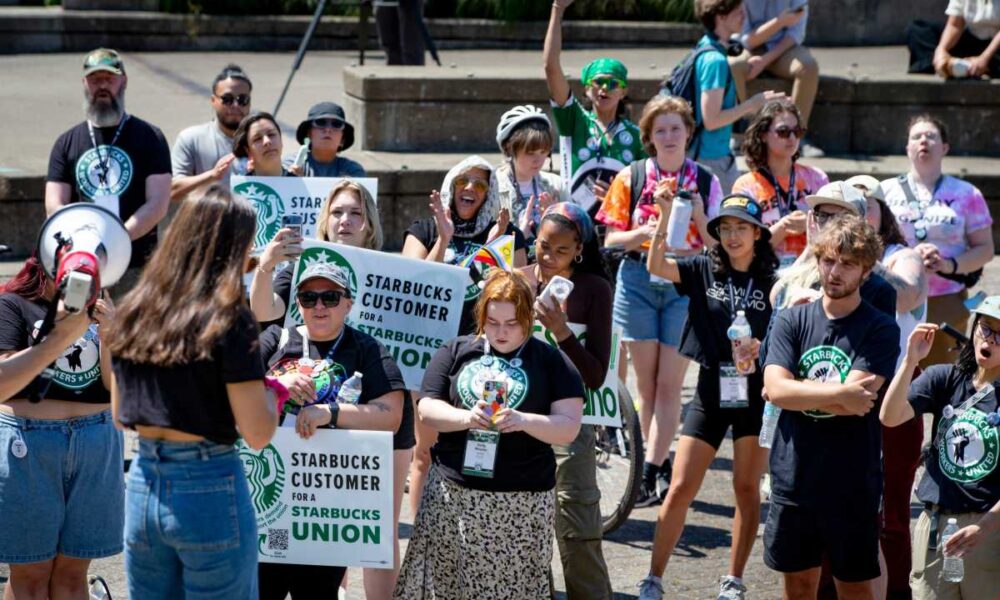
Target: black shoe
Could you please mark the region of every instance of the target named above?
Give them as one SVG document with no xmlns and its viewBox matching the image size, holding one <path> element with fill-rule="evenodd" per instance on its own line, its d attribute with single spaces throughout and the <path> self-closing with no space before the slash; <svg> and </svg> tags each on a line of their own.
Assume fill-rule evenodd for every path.
<svg viewBox="0 0 1000 600">
<path fill-rule="evenodd" d="M 650 485 L 644 482 L 640 487 L 638 496 L 635 505 L 636 508 L 655 506 L 659 505 L 661 500 L 656 491 L 656 485 Z"/>
<path fill-rule="evenodd" d="M 658 471 L 656 477 L 656 490 L 661 501 L 665 499 L 669 490 L 672 472 L 672 465 L 669 459 L 667 459 Z"/>
</svg>

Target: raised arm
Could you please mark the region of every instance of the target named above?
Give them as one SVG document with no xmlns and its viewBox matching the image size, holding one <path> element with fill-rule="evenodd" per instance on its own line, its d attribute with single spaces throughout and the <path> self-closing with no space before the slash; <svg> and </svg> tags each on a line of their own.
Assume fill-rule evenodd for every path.
<svg viewBox="0 0 1000 600">
<path fill-rule="evenodd" d="M 564 105 L 569 99 L 571 92 L 570 86 L 563 72 L 560 62 L 560 55 L 562 47 L 562 18 L 567 7 L 572 4 L 573 0 L 555 0 L 552 5 L 551 13 L 543 48 L 544 69 L 550 97 L 557 105 Z"/>
<path fill-rule="evenodd" d="M 927 297 L 927 278 L 921 255 L 911 248 L 905 248 L 896 252 L 887 262 L 885 268 L 879 268 L 878 273 L 896 290 L 897 296 L 896 308 L 898 312 L 903 313 L 911 311 L 924 303 Z"/>
<path fill-rule="evenodd" d="M 907 399 L 914 372 L 920 361 L 924 359 L 930 351 L 938 326 L 934 324 L 922 323 L 917 326 L 908 338 L 907 349 L 901 364 L 889 385 L 880 410 L 880 421 L 887 427 L 895 427 L 908 421 L 915 416 L 915 412 Z"/>
</svg>

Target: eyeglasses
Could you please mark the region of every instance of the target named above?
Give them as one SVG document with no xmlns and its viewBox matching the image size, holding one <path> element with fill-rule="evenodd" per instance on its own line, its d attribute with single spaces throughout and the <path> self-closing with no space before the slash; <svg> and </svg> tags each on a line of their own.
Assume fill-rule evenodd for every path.
<svg viewBox="0 0 1000 600">
<path fill-rule="evenodd" d="M 793 135 L 798 139 L 802 139 L 804 136 L 807 130 L 801 126 L 797 126 L 793 128 L 785 126 L 780 126 L 772 130 L 780 139 L 787 139 Z"/>
<path fill-rule="evenodd" d="M 609 91 L 613 91 L 619 89 L 623 89 L 627 87 L 627 83 L 623 80 L 611 77 L 599 77 L 591 79 L 590 83 L 591 87 L 601 88 Z"/>
<path fill-rule="evenodd" d="M 979 321 L 979 331 L 984 340 L 994 345 L 1000 345 L 1000 331 L 994 330 L 987 325 L 984 321 Z"/>
<path fill-rule="evenodd" d="M 489 183 L 485 180 L 476 178 L 476 179 L 461 175 L 455 178 L 455 185 L 459 188 L 465 188 L 471 184 L 477 193 L 484 194 L 489 191 Z"/>
<path fill-rule="evenodd" d="M 251 99 L 250 95 L 242 94 L 235 96 L 231 94 L 225 94 L 222 96 L 216 96 L 223 105 L 229 106 L 235 103 L 242 107 L 250 106 Z"/>
<path fill-rule="evenodd" d="M 322 301 L 323 305 L 330 308 L 338 306 L 345 292 L 334 290 L 328 290 L 322 292 L 306 291 L 298 292 L 296 296 L 299 302 L 303 308 L 310 309 L 314 309 L 318 301 Z"/>
<path fill-rule="evenodd" d="M 345 124 L 343 120 L 331 118 L 314 119 L 311 123 L 313 127 L 321 129 L 327 128 L 336 130 L 340 130 L 344 128 Z"/>
<path fill-rule="evenodd" d="M 822 211 L 817 209 L 813 209 L 812 213 L 816 222 L 818 226 L 822 227 L 829 221 L 838 215 L 840 213 L 833 213 Z"/>
</svg>

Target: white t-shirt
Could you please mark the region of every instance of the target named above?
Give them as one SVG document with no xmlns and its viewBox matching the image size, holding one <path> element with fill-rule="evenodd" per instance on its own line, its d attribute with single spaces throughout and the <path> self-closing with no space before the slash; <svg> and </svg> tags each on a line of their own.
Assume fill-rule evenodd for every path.
<svg viewBox="0 0 1000 600">
<path fill-rule="evenodd" d="M 966 21 L 966 26 L 973 35 L 982 40 L 991 40 L 1000 30 L 1000 3 L 995 0 L 949 0 L 945 15 L 961 17 Z"/>
</svg>

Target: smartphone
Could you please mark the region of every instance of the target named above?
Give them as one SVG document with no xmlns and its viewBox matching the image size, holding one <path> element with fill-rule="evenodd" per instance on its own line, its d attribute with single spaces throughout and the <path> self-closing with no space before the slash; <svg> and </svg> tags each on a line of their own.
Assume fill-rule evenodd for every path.
<svg viewBox="0 0 1000 600">
<path fill-rule="evenodd" d="M 287 214 L 282 216 L 281 223 L 282 228 L 292 229 L 298 237 L 302 238 L 302 231 L 303 219 L 302 215 L 296 214 Z"/>
</svg>

